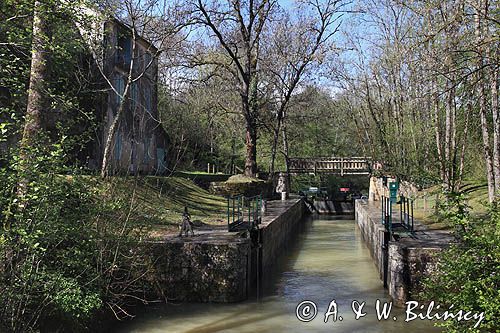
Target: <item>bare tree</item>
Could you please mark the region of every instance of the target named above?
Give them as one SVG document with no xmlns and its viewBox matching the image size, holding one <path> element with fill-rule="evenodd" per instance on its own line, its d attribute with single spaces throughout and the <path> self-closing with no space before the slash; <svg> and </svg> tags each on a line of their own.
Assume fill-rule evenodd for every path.
<svg viewBox="0 0 500 333">
<path fill-rule="evenodd" d="M 253 177 L 257 174 L 257 164 L 256 160 L 257 150 L 257 121 L 260 105 L 258 93 L 259 79 L 259 62 L 260 48 L 264 29 L 277 5 L 277 0 L 243 1 L 235 0 L 206 2 L 202 0 L 192 1 L 191 6 L 196 23 L 207 28 L 230 60 L 224 67 L 231 73 L 238 84 L 238 90 L 241 100 L 241 110 L 245 120 L 246 146 L 245 175 Z"/>
<path fill-rule="evenodd" d="M 288 171 L 288 144 L 286 126 L 286 111 L 292 96 L 297 87 L 306 76 L 320 75 L 320 67 L 331 65 L 327 62 L 337 52 L 333 43 L 333 37 L 339 30 L 342 10 L 346 5 L 345 1 L 338 0 L 324 1 L 309 1 L 302 4 L 300 11 L 307 14 L 294 17 L 285 12 L 280 20 L 275 21 L 270 32 L 269 43 L 263 44 L 263 71 L 269 85 L 268 89 L 275 105 L 276 119 L 273 129 L 273 138 L 271 150 L 270 175 L 274 173 L 276 155 L 277 151 L 280 132 L 282 133 L 283 144 L 286 166 Z"/>
</svg>

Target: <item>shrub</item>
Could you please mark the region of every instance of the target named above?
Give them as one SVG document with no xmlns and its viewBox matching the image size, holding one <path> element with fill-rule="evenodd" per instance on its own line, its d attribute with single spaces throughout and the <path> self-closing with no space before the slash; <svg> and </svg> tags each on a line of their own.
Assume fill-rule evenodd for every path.
<svg viewBox="0 0 500 333">
<path fill-rule="evenodd" d="M 488 216 L 478 217 L 471 217 L 462 195 L 454 195 L 442 208 L 442 214 L 454 229 L 457 241 L 441 254 L 435 273 L 424 281 L 424 288 L 423 297 L 441 304 L 441 308 L 449 307 L 454 304 L 454 308 L 477 313 L 484 312 L 485 319 L 478 328 L 473 328 L 475 322 L 471 321 L 467 322 L 448 321 L 438 324 L 446 328 L 445 332 L 495 332 L 500 326 L 500 207 L 498 203 L 491 205 Z"/>
</svg>

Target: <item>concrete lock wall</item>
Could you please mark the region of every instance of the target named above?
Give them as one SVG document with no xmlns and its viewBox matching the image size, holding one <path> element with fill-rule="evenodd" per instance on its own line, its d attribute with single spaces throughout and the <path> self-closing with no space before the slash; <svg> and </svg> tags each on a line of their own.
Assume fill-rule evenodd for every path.
<svg viewBox="0 0 500 333">
<path fill-rule="evenodd" d="M 350 202 L 340 202 L 329 200 L 325 200 L 315 199 L 314 204 L 316 211 L 322 214 L 337 214 L 341 215 L 350 214 L 354 214 L 354 205 Z"/>
<path fill-rule="evenodd" d="M 154 244 L 152 248 L 152 255 L 156 260 L 154 264 L 155 270 L 155 277 L 158 282 L 161 296 L 169 300 L 201 302 L 235 302 L 245 300 L 247 296 L 247 273 L 250 260 L 250 250 L 251 246 L 250 239 L 237 237 L 233 239 L 190 241 L 182 239 Z M 245 237 L 245 233 L 240 236 Z"/>
<path fill-rule="evenodd" d="M 384 237 L 385 228 L 381 223 L 380 219 L 375 220 L 375 216 L 370 216 L 369 212 L 366 205 L 362 205 L 363 200 L 356 200 L 355 205 L 355 219 L 360 229 L 363 240 L 365 241 L 376 266 L 379 272 L 379 276 L 383 281 L 384 275 L 384 268 L 383 264 L 384 260 L 382 248 Z"/>
<path fill-rule="evenodd" d="M 287 246 L 287 242 L 291 237 L 299 224 L 306 210 L 303 201 L 299 199 L 283 201 L 269 216 L 264 216 L 258 229 L 250 232 L 246 231 L 240 232 L 220 233 L 204 237 L 171 238 L 166 241 L 152 244 L 151 249 L 154 271 L 154 278 L 158 281 L 159 297 L 170 300 L 197 302 L 236 302 L 246 300 L 254 287 L 259 286 L 266 279 L 270 279 L 273 265 Z"/>
<path fill-rule="evenodd" d="M 382 249 L 385 229 L 381 222 L 381 214 L 378 207 L 369 204 L 364 200 L 356 200 L 355 207 L 355 214 L 357 223 L 361 231 L 362 236 L 368 247 L 373 258 L 381 279 L 386 279 L 388 292 L 396 306 L 404 306 L 405 302 L 416 297 L 420 289 L 422 278 L 430 275 L 435 270 L 436 264 L 436 254 L 446 247 L 446 242 L 440 243 L 424 240 L 405 238 L 398 241 L 389 241 L 387 252 Z"/>
<path fill-rule="evenodd" d="M 262 266 L 263 278 L 265 279 L 269 278 L 268 274 L 272 271 L 273 266 L 288 244 L 287 244 L 294 234 L 298 225 L 306 211 L 304 202 L 300 199 L 296 199 L 294 203 L 281 213 L 270 221 L 263 220 L 260 226 L 262 255 Z"/>
</svg>

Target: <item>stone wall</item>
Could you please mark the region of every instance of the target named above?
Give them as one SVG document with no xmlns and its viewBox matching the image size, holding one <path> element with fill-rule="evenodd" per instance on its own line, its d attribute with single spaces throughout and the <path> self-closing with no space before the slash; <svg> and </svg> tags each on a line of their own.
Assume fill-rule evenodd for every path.
<svg viewBox="0 0 500 333">
<path fill-rule="evenodd" d="M 383 177 L 374 177 L 370 177 L 369 194 L 369 201 L 380 201 L 382 196 L 389 196 L 389 191 L 388 187 L 383 185 Z M 418 189 L 416 185 L 410 182 L 406 181 L 399 182 L 398 195 L 402 195 L 406 197 L 416 197 L 418 194 Z M 395 182 L 397 178 L 391 177 L 387 177 L 387 185 L 391 182 Z"/>
<path fill-rule="evenodd" d="M 366 200 L 356 200 L 355 209 L 356 220 L 363 238 L 369 249 L 379 272 L 382 280 L 386 272 L 387 289 L 396 306 L 403 306 L 405 302 L 416 297 L 420 289 L 420 283 L 423 277 L 430 275 L 435 268 L 435 256 L 453 240 L 448 232 L 427 230 L 419 236 L 420 231 L 416 232 L 417 238 L 402 238 L 397 241 L 389 240 L 387 252 L 382 249 L 385 229 L 381 222 L 381 210 L 373 204 L 368 204 Z M 383 264 L 386 259 L 386 265 Z"/>
<path fill-rule="evenodd" d="M 384 275 L 383 266 L 383 259 L 384 261 L 382 247 L 385 228 L 381 223 L 381 218 L 376 219 L 374 214 L 370 214 L 368 205 L 364 204 L 366 200 L 356 200 L 355 205 L 355 218 L 361 232 L 362 237 L 370 251 L 372 257 L 379 272 L 380 277 L 382 280 Z"/>
<path fill-rule="evenodd" d="M 287 246 L 288 241 L 292 239 L 305 212 L 306 211 L 304 202 L 300 199 L 294 199 L 290 200 L 287 200 L 288 204 L 285 204 L 283 210 L 273 218 L 269 220 L 263 218 L 262 224 L 259 227 L 261 234 L 260 234 L 262 254 L 262 264 L 263 279 L 267 278 L 266 273 L 271 272 L 274 264 Z"/>
<path fill-rule="evenodd" d="M 276 201 L 268 203 L 268 212 L 263 217 L 258 229 L 253 231 L 231 232 L 220 231 L 183 238 L 172 237 L 163 242 L 152 243 L 151 248 L 154 271 L 153 277 L 158 281 L 159 297 L 168 300 L 198 302 L 233 302 L 242 301 L 248 298 L 250 292 L 265 279 L 270 279 L 273 265 L 284 252 L 288 242 L 299 224 L 305 211 L 305 207 L 301 198 L 283 201 Z"/>
<path fill-rule="evenodd" d="M 235 302 L 245 300 L 247 296 L 247 277 L 251 244 L 246 232 L 237 237 L 217 237 L 213 239 L 207 239 L 192 241 L 188 239 L 172 239 L 167 242 L 157 243 L 152 246 L 152 256 L 157 259 L 154 264 L 157 280 L 164 297 L 169 300 L 199 302 Z"/>
<path fill-rule="evenodd" d="M 369 194 L 369 201 L 380 201 L 382 196 L 384 196 L 388 197 L 389 195 L 389 191 L 388 187 L 383 185 L 383 178 L 381 177 L 372 177 L 374 176 L 370 177 Z M 396 181 L 396 179 L 392 177 L 388 177 L 387 179 L 387 183 Z"/>
<path fill-rule="evenodd" d="M 317 199 L 314 201 L 314 205 L 317 211 L 322 214 L 333 214 L 346 215 L 350 215 L 354 214 L 354 206 L 352 202 L 342 202 L 338 201 L 326 200 Z"/>
</svg>

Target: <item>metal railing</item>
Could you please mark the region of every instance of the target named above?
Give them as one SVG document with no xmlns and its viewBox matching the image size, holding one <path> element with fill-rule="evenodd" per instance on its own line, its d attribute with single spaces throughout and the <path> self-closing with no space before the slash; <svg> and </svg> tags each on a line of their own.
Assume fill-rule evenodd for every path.
<svg viewBox="0 0 500 333">
<path fill-rule="evenodd" d="M 400 196 L 400 201 L 399 199 L 398 203 L 400 206 L 400 218 L 402 226 L 406 229 L 412 233 L 414 232 L 414 219 L 413 215 L 414 207 L 414 200 L 403 196 Z"/>
<path fill-rule="evenodd" d="M 227 219 L 228 231 L 249 230 L 260 224 L 261 218 L 262 196 L 260 195 L 252 197 L 246 197 L 241 195 L 239 196 L 232 196 L 227 198 Z"/>
<path fill-rule="evenodd" d="M 392 213 L 393 211 L 392 202 L 390 198 L 385 196 L 382 196 L 381 201 L 382 199 L 382 214 L 381 223 L 385 226 L 386 230 L 387 231 L 392 232 Z"/>
<path fill-rule="evenodd" d="M 382 209 L 381 223 L 385 226 L 386 231 L 392 234 L 395 229 L 401 227 L 412 234 L 414 234 L 414 218 L 413 214 L 414 210 L 414 200 L 401 195 L 397 203 L 399 206 L 399 213 L 400 221 L 393 221 L 393 209 L 392 202 L 390 197 L 382 196 L 381 201 L 382 205 L 381 209 Z"/>
</svg>

